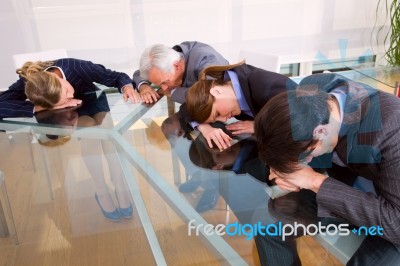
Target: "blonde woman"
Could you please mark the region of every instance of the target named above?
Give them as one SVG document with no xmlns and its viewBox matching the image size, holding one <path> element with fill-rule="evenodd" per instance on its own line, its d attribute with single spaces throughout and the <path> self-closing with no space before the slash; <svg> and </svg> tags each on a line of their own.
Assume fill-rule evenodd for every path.
<svg viewBox="0 0 400 266">
<path fill-rule="evenodd" d="M 48 109 L 59 109 L 83 104 L 81 109 L 77 109 L 79 116 L 76 126 L 83 127 L 96 127 L 111 128 L 113 124 L 109 111 L 110 111 L 106 96 L 102 92 L 99 97 L 97 91 L 101 90 L 93 82 L 116 88 L 121 92 L 125 92 L 123 97 L 126 101 L 130 98 L 132 102 L 141 102 L 138 92 L 125 88 L 132 87 L 132 80 L 126 74 L 110 70 L 101 65 L 79 59 L 67 58 L 53 61 L 41 62 L 26 62 L 17 72 L 20 77 L 18 81 L 11 85 L 7 91 L 0 95 L 0 118 L 11 117 L 31 117 L 36 113 Z M 130 219 L 133 214 L 133 209 L 128 191 L 123 178 L 123 174 L 115 148 L 109 141 L 85 138 L 80 141 L 83 159 L 93 179 L 95 187 L 95 199 L 99 206 L 103 215 L 111 221 L 118 221 L 122 218 Z M 111 179 L 115 187 L 115 193 L 109 193 L 109 189 L 105 180 L 106 176 L 102 167 L 103 155 L 106 158 Z M 117 207 L 113 200 L 115 194 Z"/>
<path fill-rule="evenodd" d="M 34 113 L 45 109 L 71 107 L 80 104 L 83 94 L 87 92 L 100 90 L 93 82 L 95 82 L 110 87 L 116 87 L 122 93 L 125 100 L 131 99 L 132 102 L 136 103 L 141 101 L 140 95 L 135 90 L 125 89 L 129 87 L 133 88 L 132 81 L 127 74 L 110 70 L 99 64 L 95 64 L 89 61 L 70 58 L 66 58 L 53 61 L 40 62 L 27 62 L 20 68 L 16 71 L 19 76 L 19 80 L 10 86 L 8 90 L 4 92 L 0 95 L 0 118 L 13 117 L 32 117 Z"/>
</svg>

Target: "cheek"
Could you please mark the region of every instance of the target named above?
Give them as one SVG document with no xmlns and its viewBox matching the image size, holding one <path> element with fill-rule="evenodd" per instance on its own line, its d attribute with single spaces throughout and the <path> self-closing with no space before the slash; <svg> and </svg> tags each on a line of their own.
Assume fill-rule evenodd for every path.
<svg viewBox="0 0 400 266">
<path fill-rule="evenodd" d="M 321 146 L 316 147 L 310 155 L 311 159 L 314 157 L 317 157 L 323 154 L 324 153 L 323 150 L 325 149 L 323 145 L 319 145 Z"/>
<path fill-rule="evenodd" d="M 338 142 L 338 137 L 337 136 L 335 137 L 334 138 L 332 142 L 332 146 L 333 148 L 336 147 L 336 146 Z"/>
<path fill-rule="evenodd" d="M 69 93 L 74 94 L 75 90 L 74 89 L 70 83 L 68 83 L 68 85 Z"/>
<path fill-rule="evenodd" d="M 219 112 L 222 116 L 226 116 L 232 112 L 228 105 L 225 103 L 223 103 L 221 109 L 220 107 L 220 112 Z"/>
<path fill-rule="evenodd" d="M 181 85 L 181 80 L 180 80 L 176 78 L 177 79 L 175 79 L 170 83 L 173 83 L 173 87 L 180 87 Z"/>
</svg>

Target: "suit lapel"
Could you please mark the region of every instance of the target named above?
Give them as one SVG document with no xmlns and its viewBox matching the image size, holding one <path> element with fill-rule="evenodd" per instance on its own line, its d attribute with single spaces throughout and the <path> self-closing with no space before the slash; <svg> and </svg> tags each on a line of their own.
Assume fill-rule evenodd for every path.
<svg viewBox="0 0 400 266">
<path fill-rule="evenodd" d="M 381 112 L 371 112 L 372 108 L 379 108 L 379 102 L 375 103 L 371 103 L 378 101 L 377 92 L 376 90 L 364 84 L 350 81 L 346 81 L 347 86 L 343 86 L 344 91 L 346 94 L 346 102 L 344 108 L 344 114 L 340 132 L 341 139 L 336 147 L 340 159 L 347 164 L 352 163 L 376 163 L 380 161 L 380 152 L 369 143 L 360 142 L 360 138 L 367 134 L 371 134 L 382 129 L 381 120 L 377 115 Z M 375 114 L 375 117 L 371 118 L 371 114 Z"/>
<path fill-rule="evenodd" d="M 244 80 L 247 80 L 247 76 L 249 75 L 249 71 L 246 64 L 242 66 L 240 66 L 234 69 L 233 70 L 237 73 L 240 86 L 241 86 L 242 92 L 249 107 L 252 113 L 252 114 L 256 115 L 257 113 L 253 105 L 252 94 L 251 96 L 250 88 L 247 82 L 244 82 Z M 250 119 L 253 120 L 254 118 Z"/>
</svg>

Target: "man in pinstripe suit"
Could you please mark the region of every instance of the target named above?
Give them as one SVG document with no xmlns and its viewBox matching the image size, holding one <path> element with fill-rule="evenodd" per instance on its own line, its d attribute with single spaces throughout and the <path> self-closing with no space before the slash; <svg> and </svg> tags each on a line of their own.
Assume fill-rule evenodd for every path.
<svg viewBox="0 0 400 266">
<path fill-rule="evenodd" d="M 261 159 L 271 168 L 270 179 L 274 179 L 281 188 L 293 191 L 307 189 L 315 191 L 319 217 L 339 217 L 356 226 L 379 226 L 383 228 L 383 236 L 367 236 L 364 241 L 348 263 L 348 265 L 400 265 L 400 137 L 397 133 L 400 127 L 400 100 L 396 97 L 363 84 L 351 81 L 337 74 L 318 74 L 304 78 L 297 88 L 277 95 L 265 105 L 255 120 L 255 133 L 259 146 Z M 283 243 L 279 239 L 266 237 L 264 243 L 266 249 L 279 246 L 266 253 L 268 265 L 300 264 L 294 245 Z M 373 183 L 376 194 L 359 190 L 353 187 L 350 179 L 360 175 Z M 312 168 L 325 168 L 327 175 L 316 172 Z"/>
</svg>

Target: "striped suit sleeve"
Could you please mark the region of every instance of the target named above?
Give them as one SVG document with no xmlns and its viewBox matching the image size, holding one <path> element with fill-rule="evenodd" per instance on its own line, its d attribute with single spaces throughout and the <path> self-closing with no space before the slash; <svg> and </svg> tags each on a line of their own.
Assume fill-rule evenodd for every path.
<svg viewBox="0 0 400 266">
<path fill-rule="evenodd" d="M 362 167 L 364 173 L 368 173 L 374 184 L 378 195 L 357 190 L 338 181 L 332 178 L 326 179 L 317 194 L 317 201 L 319 208 L 328 210 L 334 214 L 342 217 L 354 224 L 360 226 L 381 226 L 383 229 L 384 238 L 395 244 L 400 244 L 400 136 L 398 133 L 400 126 L 400 103 L 399 99 L 384 94 L 380 99 L 380 106 L 382 121 L 382 130 L 374 134 L 369 134 L 359 135 L 357 141 L 361 143 L 374 143 L 374 145 L 380 152 L 380 162 L 376 164 L 368 164 L 350 165 L 349 167 L 356 171 Z M 372 122 L 377 116 L 370 116 Z M 323 214 L 319 211 L 319 215 Z"/>
<path fill-rule="evenodd" d="M 71 71 L 72 72 L 76 73 L 75 78 L 82 79 L 89 82 L 95 82 L 104 85 L 108 87 L 113 87 L 117 88 L 121 93 L 121 88 L 127 85 L 131 85 L 132 81 L 130 77 L 126 74 L 121 72 L 114 71 L 106 68 L 101 64 L 97 64 L 87 61 L 76 59 L 62 59 L 57 62 L 57 65 L 67 72 Z"/>
<path fill-rule="evenodd" d="M 10 86 L 8 90 L 0 94 L 0 118 L 17 117 L 33 117 L 33 109 L 34 107 L 32 103 L 28 101 L 24 91 L 24 81 L 20 78 L 19 80 Z"/>
</svg>

